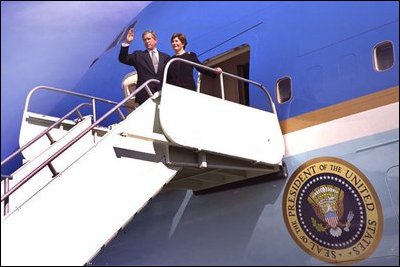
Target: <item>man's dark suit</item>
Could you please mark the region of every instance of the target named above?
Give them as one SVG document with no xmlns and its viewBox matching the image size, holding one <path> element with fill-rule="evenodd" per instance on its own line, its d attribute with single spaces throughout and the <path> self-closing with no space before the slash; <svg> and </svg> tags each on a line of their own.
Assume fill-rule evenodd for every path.
<svg viewBox="0 0 400 267">
<path fill-rule="evenodd" d="M 120 62 L 134 67 L 137 71 L 138 79 L 136 88 L 137 88 L 150 79 L 156 79 L 160 81 L 159 85 L 154 83 L 149 84 L 150 89 L 154 93 L 161 90 L 163 79 L 164 69 L 166 64 L 170 58 L 170 56 L 162 52 L 158 51 L 159 56 L 158 70 L 156 74 L 154 68 L 149 52 L 147 50 L 141 51 L 138 50 L 133 52 L 132 54 L 128 54 L 129 46 L 125 47 L 121 46 L 119 57 Z M 146 89 L 142 89 L 136 96 L 136 101 L 140 104 L 147 100 L 149 96 L 146 91 Z"/>
</svg>

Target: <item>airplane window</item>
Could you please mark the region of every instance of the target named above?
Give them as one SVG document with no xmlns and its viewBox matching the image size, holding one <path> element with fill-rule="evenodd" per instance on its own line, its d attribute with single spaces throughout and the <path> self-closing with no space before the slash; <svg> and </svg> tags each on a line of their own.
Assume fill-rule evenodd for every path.
<svg viewBox="0 0 400 267">
<path fill-rule="evenodd" d="M 394 52 L 393 45 L 390 41 L 386 41 L 384 42 L 379 44 L 375 46 L 373 51 L 374 55 L 374 66 L 375 70 L 379 71 L 383 71 L 388 69 L 392 67 L 394 63 Z"/>
<path fill-rule="evenodd" d="M 280 103 L 284 103 L 288 101 L 291 97 L 292 93 L 291 79 L 289 77 L 285 77 L 278 80 L 276 86 L 278 102 Z"/>
</svg>

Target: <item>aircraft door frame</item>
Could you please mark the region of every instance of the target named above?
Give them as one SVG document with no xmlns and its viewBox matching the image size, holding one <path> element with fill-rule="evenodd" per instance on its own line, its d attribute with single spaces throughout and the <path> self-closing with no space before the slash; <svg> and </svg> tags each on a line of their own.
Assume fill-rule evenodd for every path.
<svg viewBox="0 0 400 267">
<path fill-rule="evenodd" d="M 245 44 L 218 55 L 212 58 L 210 58 L 204 61 L 204 65 L 215 68 L 216 67 L 220 67 L 224 71 L 244 78 L 249 80 L 250 56 L 250 45 Z M 226 100 L 241 104 L 248 106 L 249 104 L 249 94 L 248 90 L 249 86 L 247 83 L 225 76 L 224 77 L 224 94 Z M 199 73 L 198 78 L 197 90 L 202 93 L 221 98 L 221 92 L 220 79 L 219 77 L 213 78 Z"/>
</svg>

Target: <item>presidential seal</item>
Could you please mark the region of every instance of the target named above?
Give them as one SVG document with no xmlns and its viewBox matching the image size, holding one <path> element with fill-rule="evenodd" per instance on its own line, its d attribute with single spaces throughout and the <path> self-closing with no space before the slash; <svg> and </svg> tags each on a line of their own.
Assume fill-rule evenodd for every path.
<svg viewBox="0 0 400 267">
<path fill-rule="evenodd" d="M 380 202 L 374 189 L 363 173 L 353 165 L 341 159 L 329 157 L 311 159 L 299 167 L 289 179 L 284 192 L 283 201 L 283 214 L 287 228 L 291 236 L 304 251 L 318 259 L 326 262 L 337 263 L 348 261 L 359 261 L 368 257 L 375 249 L 380 241 L 383 225 L 383 220 Z"/>
</svg>

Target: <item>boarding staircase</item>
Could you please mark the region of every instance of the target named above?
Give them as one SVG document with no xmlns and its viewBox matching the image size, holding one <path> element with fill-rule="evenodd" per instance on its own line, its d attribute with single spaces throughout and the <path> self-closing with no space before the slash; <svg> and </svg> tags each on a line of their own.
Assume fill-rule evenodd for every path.
<svg viewBox="0 0 400 267">
<path fill-rule="evenodd" d="M 165 83 L 162 88 L 162 98 L 159 91 L 153 95 L 147 84 L 160 82 L 151 79 L 119 103 L 53 88 L 35 88 L 28 96 L 21 128 L 20 144 L 24 144 L 21 149 L 2 162 L 2 166 L 18 153 L 23 153 L 25 160 L 24 165 L 10 176 L 2 175 L 2 194 L 1 259 L 2 265 L 84 265 L 138 212 L 161 190 L 183 189 L 196 191 L 208 189 L 268 174 L 282 172 L 284 143 L 274 105 L 263 85 L 223 72 L 221 76 L 226 75 L 255 84 L 266 93 L 273 112 L 267 112 L 192 91 Z M 30 112 L 28 108 L 30 96 L 36 89 L 50 89 L 91 99 L 90 103 L 80 104 L 60 119 Z M 151 97 L 125 118 L 120 108 L 141 90 L 146 90 Z M 95 101 L 107 102 L 115 106 L 100 118 L 96 118 Z M 121 115 L 122 121 L 107 128 L 99 125 L 115 111 Z M 82 116 L 79 110 L 85 105 L 92 105 L 93 113 L 88 116 Z M 173 61 L 179 60 L 192 65 L 197 64 L 181 59 L 174 59 L 167 64 L 166 70 Z M 67 120 L 72 113 L 78 113 L 78 120 Z"/>
</svg>

